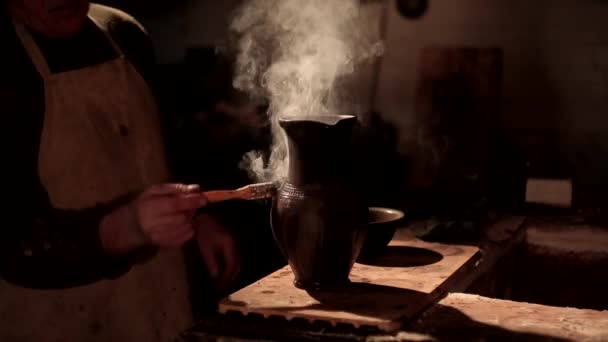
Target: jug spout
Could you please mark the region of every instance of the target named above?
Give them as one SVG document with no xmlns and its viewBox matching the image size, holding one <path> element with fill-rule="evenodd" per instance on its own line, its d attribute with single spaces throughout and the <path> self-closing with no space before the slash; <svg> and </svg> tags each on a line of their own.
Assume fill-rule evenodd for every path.
<svg viewBox="0 0 608 342">
<path fill-rule="evenodd" d="M 289 168 L 288 177 L 290 182 L 299 186 L 320 182 L 337 177 L 345 176 L 350 173 L 351 151 L 353 130 L 357 122 L 356 116 L 342 115 L 321 115 L 305 117 L 286 117 L 279 119 L 279 124 L 283 129 L 286 135 L 289 154 Z"/>
<path fill-rule="evenodd" d="M 331 130 L 332 134 L 345 135 L 349 135 L 357 121 L 356 116 L 346 115 L 320 115 L 316 116 L 308 116 L 304 117 L 292 116 L 287 116 L 279 118 L 279 124 L 285 131 L 288 137 L 298 140 L 309 138 L 310 134 L 319 133 L 323 134 L 325 130 Z M 339 133 L 341 129 L 343 132 Z"/>
<path fill-rule="evenodd" d="M 282 116 L 279 120 L 282 124 L 286 123 L 295 122 L 313 122 L 329 126 L 334 126 L 340 122 L 345 121 L 349 121 L 356 120 L 356 117 L 352 115 L 322 115 L 300 116 L 293 116 L 285 115 L 287 116 Z"/>
</svg>

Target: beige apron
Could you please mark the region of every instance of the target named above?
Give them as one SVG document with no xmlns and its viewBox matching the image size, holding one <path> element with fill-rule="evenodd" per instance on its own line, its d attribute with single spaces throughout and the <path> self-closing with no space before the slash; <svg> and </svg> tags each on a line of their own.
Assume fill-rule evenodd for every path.
<svg viewBox="0 0 608 342">
<path fill-rule="evenodd" d="M 18 35 L 42 77 L 45 85 L 46 109 L 39 155 L 39 174 L 54 206 L 58 208 L 83 208 L 106 202 L 133 191 L 139 191 L 152 184 L 166 181 L 168 176 L 161 139 L 159 119 L 156 105 L 144 81 L 107 34 L 120 57 L 113 61 L 70 72 L 51 74 L 44 58 L 30 34 L 21 24 L 15 23 Z M 117 280 L 106 280 L 87 286 L 64 290 L 32 290 L 16 287 L 0 280 L 0 342 L 113 341 L 170 341 L 191 323 L 192 317 L 183 256 L 179 250 L 160 251 L 152 261 L 135 267 L 127 274 Z"/>
</svg>

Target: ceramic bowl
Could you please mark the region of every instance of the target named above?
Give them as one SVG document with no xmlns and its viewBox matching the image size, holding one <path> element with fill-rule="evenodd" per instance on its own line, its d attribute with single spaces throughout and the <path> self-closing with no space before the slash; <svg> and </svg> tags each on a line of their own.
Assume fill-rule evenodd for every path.
<svg viewBox="0 0 608 342">
<path fill-rule="evenodd" d="M 361 253 L 363 255 L 367 255 L 376 254 L 383 251 L 392 239 L 398 227 L 403 224 L 405 213 L 396 209 L 377 207 L 370 207 L 368 217 L 368 231 Z"/>
</svg>

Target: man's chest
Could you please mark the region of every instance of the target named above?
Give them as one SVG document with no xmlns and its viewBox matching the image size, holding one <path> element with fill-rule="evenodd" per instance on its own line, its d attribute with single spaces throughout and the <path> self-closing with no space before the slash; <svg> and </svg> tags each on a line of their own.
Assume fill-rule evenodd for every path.
<svg viewBox="0 0 608 342">
<path fill-rule="evenodd" d="M 2 126 L 9 129 L 4 133 L 13 140 L 17 137 L 28 140 L 37 140 L 35 137 L 41 133 L 46 105 L 45 91 L 48 81 L 43 79 L 12 25 L 4 22 L 0 30 L 0 36 L 3 46 L 3 63 L 0 67 L 3 71 L 0 80 L 0 112 L 2 116 Z M 36 45 L 43 57 L 43 61 L 48 67 L 52 74 L 58 74 L 75 71 L 115 59 L 117 55 L 104 33 L 93 27 L 89 27 L 76 37 L 66 40 L 48 39 L 34 35 Z"/>
</svg>

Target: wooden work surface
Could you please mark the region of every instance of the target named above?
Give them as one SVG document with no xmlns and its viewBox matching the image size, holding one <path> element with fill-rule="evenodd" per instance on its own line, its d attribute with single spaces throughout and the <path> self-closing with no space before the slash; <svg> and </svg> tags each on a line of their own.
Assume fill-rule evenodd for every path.
<svg viewBox="0 0 608 342">
<path fill-rule="evenodd" d="M 413 333 L 427 335 L 440 340 L 456 336 L 463 340 L 518 341 L 608 341 L 608 311 L 583 310 L 571 308 L 555 307 L 488 298 L 469 294 L 455 293 L 449 295 L 422 315 L 418 321 L 398 336 L 397 341 L 413 341 L 407 336 Z"/>
<path fill-rule="evenodd" d="M 259 314 L 265 317 L 278 316 L 288 319 L 299 318 L 311 321 L 324 321 L 333 324 L 350 324 L 357 328 L 367 326 L 376 327 L 385 331 L 395 331 L 402 327 L 402 322 L 413 317 L 432 304 L 442 295 L 447 292 L 447 285 L 457 272 L 466 266 L 475 262 L 479 254 L 479 249 L 473 246 L 447 245 L 423 242 L 414 239 L 403 241 L 393 241 L 382 257 L 356 264 L 351 274 L 352 286 L 338 293 L 326 293 L 321 296 L 311 297 L 308 293 L 293 286 L 293 275 L 288 266 L 233 294 L 220 302 L 219 309 L 221 313 L 236 311 L 246 314 Z"/>
</svg>

